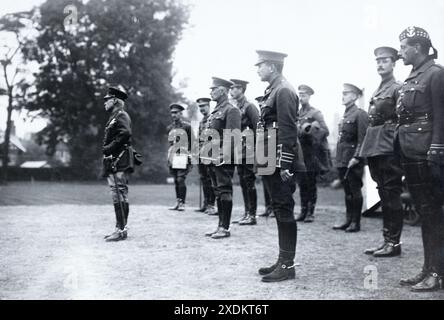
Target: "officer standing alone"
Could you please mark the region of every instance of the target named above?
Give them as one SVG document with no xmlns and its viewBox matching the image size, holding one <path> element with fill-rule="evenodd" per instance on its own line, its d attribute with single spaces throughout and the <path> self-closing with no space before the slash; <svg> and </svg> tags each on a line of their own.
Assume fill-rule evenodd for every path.
<svg viewBox="0 0 444 320">
<path fill-rule="evenodd" d="M 110 188 L 113 201 L 116 221 L 116 226 L 115 230 L 112 234 L 105 236 L 106 241 L 116 241 L 125 240 L 128 234 L 127 225 L 129 213 L 128 186 L 128 174 L 133 172 L 134 166 L 133 160 L 130 156 L 129 148 L 131 147 L 131 136 L 132 136 L 130 115 L 124 110 L 125 100 L 129 97 L 123 88 L 117 87 L 110 87 L 107 94 L 104 98 L 105 102 L 104 106 L 106 112 L 111 114 L 106 124 L 102 149 L 104 157 L 103 164 L 103 176 L 107 178 L 107 181 Z"/>
</svg>

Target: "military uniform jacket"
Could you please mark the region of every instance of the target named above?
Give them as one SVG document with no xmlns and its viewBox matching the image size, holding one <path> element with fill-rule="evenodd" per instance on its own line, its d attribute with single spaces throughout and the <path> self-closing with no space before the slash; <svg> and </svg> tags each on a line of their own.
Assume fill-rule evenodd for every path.
<svg viewBox="0 0 444 320">
<path fill-rule="evenodd" d="M 202 134 L 207 127 L 208 125 L 208 121 L 210 114 L 203 116 L 199 124 L 199 147 L 203 147 L 202 146 L 205 141 L 202 140 Z"/>
<path fill-rule="evenodd" d="M 241 130 L 241 114 L 239 109 L 229 103 L 228 98 L 225 98 L 218 102 L 216 106 L 210 115 L 208 122 L 208 128 L 212 129 L 217 131 L 219 135 L 219 140 L 215 139 L 212 139 L 212 144 L 219 144 L 221 154 L 228 156 L 230 153 L 233 161 L 234 151 L 234 143 L 232 140 L 231 146 L 231 150 L 227 148 L 228 144 L 224 144 L 223 137 L 224 133 L 223 130 L 226 129 L 234 130 L 235 129 Z M 216 159 L 216 154 L 212 156 Z"/>
<path fill-rule="evenodd" d="M 360 148 L 365 136 L 368 123 L 368 117 L 367 112 L 359 108 L 354 104 L 346 108 L 343 118 L 339 125 L 339 137 L 336 150 L 336 167 L 340 168 L 343 167 L 347 167 L 350 160 L 354 157 L 359 157 Z"/>
<path fill-rule="evenodd" d="M 265 91 L 263 100 L 261 103 L 261 119 L 266 129 L 272 127 L 277 128 L 277 150 L 278 162 L 277 166 L 284 170 L 297 171 L 305 171 L 305 166 L 303 163 L 302 154 L 299 145 L 297 130 L 297 116 L 299 104 L 299 99 L 294 89 L 288 81 L 280 74 L 270 84 Z M 278 150 L 282 151 L 280 156 Z"/>
<path fill-rule="evenodd" d="M 257 126 L 257 124 L 259 120 L 259 112 L 255 105 L 251 103 L 244 97 L 241 101 L 238 102 L 238 107 L 241 113 L 241 131 L 243 131 L 248 128 L 254 131 L 255 133 Z"/>
<path fill-rule="evenodd" d="M 249 129 L 250 130 L 249 134 L 253 134 L 253 144 L 251 145 L 246 143 L 247 138 L 244 136 L 242 143 L 242 159 L 250 158 L 254 158 L 254 140 L 256 132 L 257 126 L 258 121 L 259 123 L 259 111 L 253 103 L 248 102 L 244 96 L 239 102 L 238 100 L 237 106 L 241 113 L 241 130 L 245 135 L 245 130 Z"/>
<path fill-rule="evenodd" d="M 427 159 L 427 154 L 431 146 L 436 146 L 440 148 L 444 146 L 444 96 L 443 92 L 444 84 L 444 70 L 442 66 L 435 64 L 434 59 L 429 59 L 416 69 L 412 71 L 401 87 L 397 111 L 401 121 L 403 114 L 411 114 L 413 118 L 422 116 L 422 119 L 405 124 L 400 124 L 397 129 L 396 133 L 401 148 L 405 156 L 412 159 L 422 160 Z M 444 165 L 444 151 L 443 154 L 439 154 L 437 161 Z"/>
<path fill-rule="evenodd" d="M 331 159 L 328 145 L 327 136 L 329 135 L 329 131 L 322 114 L 320 110 L 319 110 L 309 105 L 306 107 L 299 109 L 298 119 L 297 123 L 299 140 L 302 148 L 304 160 L 307 171 L 311 171 L 316 172 L 320 171 L 324 172 L 328 171 L 331 166 Z"/>
<path fill-rule="evenodd" d="M 127 147 L 131 145 L 131 138 L 132 134 L 131 127 L 131 120 L 127 112 L 121 109 L 118 109 L 113 112 L 107 122 L 105 128 L 103 144 L 103 153 L 106 157 L 112 155 L 114 161 L 118 160 L 116 164 L 117 171 L 124 171 L 128 170 L 132 171 L 134 166 L 133 161 L 129 156 L 129 152 L 127 152 Z M 111 173 L 108 169 L 104 167 L 103 176 Z"/>
<path fill-rule="evenodd" d="M 396 106 L 399 95 L 399 91 L 401 84 L 393 77 L 380 84 L 379 88 L 375 92 L 371 98 L 368 111 L 369 123 L 366 133 L 359 155 L 360 158 L 365 158 L 383 155 L 392 155 L 394 151 L 393 145 L 394 141 L 394 135 L 397 119 L 396 110 Z"/>
<path fill-rule="evenodd" d="M 167 128 L 169 138 L 176 136 L 176 140 L 169 140 L 170 147 L 168 153 L 168 158 L 170 167 L 172 163 L 172 153 L 173 149 L 172 146 L 177 142 L 179 142 L 179 140 L 187 138 L 188 139 L 187 144 L 185 147 L 176 150 L 176 154 L 190 154 L 191 148 L 191 142 L 193 138 L 193 134 L 191 126 L 188 122 L 181 120 L 171 123 Z M 180 133 L 184 131 L 186 133 L 186 137 Z"/>
</svg>

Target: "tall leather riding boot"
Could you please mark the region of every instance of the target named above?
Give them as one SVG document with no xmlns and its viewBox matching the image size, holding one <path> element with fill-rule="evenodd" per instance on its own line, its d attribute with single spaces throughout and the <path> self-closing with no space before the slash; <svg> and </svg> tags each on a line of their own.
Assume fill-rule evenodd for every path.
<svg viewBox="0 0 444 320">
<path fill-rule="evenodd" d="M 232 209 L 233 204 L 232 201 L 222 200 L 221 201 L 222 213 L 222 217 L 221 222 L 224 229 L 229 230 L 230 226 Z"/>
<path fill-rule="evenodd" d="M 388 214 L 390 215 L 389 222 L 389 230 L 388 237 L 387 239 L 391 242 L 397 244 L 401 243 L 400 242 L 403 226 L 404 215 L 404 211 L 401 209 L 399 210 L 393 210 Z"/>
<path fill-rule="evenodd" d="M 209 185 L 208 188 L 207 192 L 208 196 L 207 200 L 207 204 L 213 206 L 215 205 L 215 199 L 216 201 L 214 191 L 211 185 Z"/>
<path fill-rule="evenodd" d="M 333 227 L 334 230 L 345 230 L 348 228 L 352 221 L 353 199 L 349 196 L 346 196 L 345 199 L 346 213 L 345 222 L 341 224 L 335 225 Z"/>
<path fill-rule="evenodd" d="M 129 212 L 129 204 L 128 202 L 124 202 L 125 219 L 125 224 L 129 223 L 128 222 Z"/>
<path fill-rule="evenodd" d="M 278 262 L 274 266 L 273 271 L 262 278 L 262 282 L 275 282 L 287 280 L 295 278 L 294 261 L 296 248 L 297 236 L 297 229 L 296 222 L 294 221 L 292 222 L 278 222 L 279 250 L 279 255 Z"/>
<path fill-rule="evenodd" d="M 121 210 L 125 208 L 122 202 L 122 208 L 120 203 L 114 203 L 114 208 L 116 219 L 116 228 L 120 229 L 118 230 L 123 230 L 125 226 L 124 223 L 123 219 L 123 215 L 125 215 L 125 211 L 121 212 L 123 211 Z"/>
<path fill-rule="evenodd" d="M 257 191 L 255 187 L 248 189 L 249 207 L 249 214 L 253 216 L 256 216 L 257 210 Z"/>
<path fill-rule="evenodd" d="M 307 215 L 305 219 L 304 218 L 304 223 L 310 223 L 314 221 L 314 216 L 315 204 L 311 202 L 308 202 L 307 207 Z"/>
<path fill-rule="evenodd" d="M 356 232 L 360 231 L 360 226 L 361 214 L 363 202 L 363 198 L 361 197 L 357 197 L 352 200 L 353 204 L 352 219 L 350 226 L 344 231 L 349 232 Z"/>
<path fill-rule="evenodd" d="M 246 216 L 250 210 L 250 204 L 248 191 L 246 186 L 245 183 L 242 183 L 241 187 L 243 199 L 244 204 L 244 208 L 245 218 Z"/>
<path fill-rule="evenodd" d="M 308 207 L 306 202 L 302 202 L 302 199 L 301 202 L 301 207 L 300 212 L 296 218 L 295 220 L 298 222 L 303 221 L 304 221 L 307 215 Z"/>
<path fill-rule="evenodd" d="M 177 180 L 175 180 L 175 187 L 176 199 L 178 199 L 180 194 L 179 187 Z"/>
</svg>

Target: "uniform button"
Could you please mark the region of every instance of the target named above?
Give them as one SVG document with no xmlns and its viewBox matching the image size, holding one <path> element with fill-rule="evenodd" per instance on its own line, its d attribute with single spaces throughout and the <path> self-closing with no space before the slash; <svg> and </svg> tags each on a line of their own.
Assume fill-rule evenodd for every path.
<svg viewBox="0 0 444 320">
<path fill-rule="evenodd" d="M 440 155 L 444 155 L 444 152 L 442 151 L 439 152 Z"/>
<path fill-rule="evenodd" d="M 415 88 L 411 88 L 410 91 L 415 91 Z"/>
<path fill-rule="evenodd" d="M 422 131 L 422 128 L 418 128 L 418 131 Z"/>
</svg>

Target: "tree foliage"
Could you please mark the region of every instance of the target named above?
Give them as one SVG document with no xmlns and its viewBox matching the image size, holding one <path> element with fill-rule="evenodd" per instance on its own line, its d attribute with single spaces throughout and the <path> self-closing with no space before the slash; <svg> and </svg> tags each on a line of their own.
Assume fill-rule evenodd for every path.
<svg viewBox="0 0 444 320">
<path fill-rule="evenodd" d="M 133 140 L 136 147 L 144 156 L 145 163 L 142 174 L 148 176 L 165 172 L 166 127 L 169 122 L 168 104 L 179 98 L 172 87 L 172 59 L 175 47 L 188 20 L 188 8 L 175 0 L 91 0 L 87 2 L 68 0 L 48 0 L 33 12 L 38 18 L 36 27 L 38 34 L 33 40 L 28 41 L 23 49 L 24 55 L 28 61 L 36 61 L 39 65 L 39 71 L 35 75 L 35 91 L 28 96 L 27 110 L 38 111 L 49 120 L 49 124 L 39 135 L 40 142 L 47 145 L 49 153 L 53 153 L 58 142 L 64 140 L 70 147 L 73 169 L 85 175 L 97 174 L 101 161 L 101 147 L 104 128 L 108 115 L 104 111 L 102 98 L 108 86 L 120 84 L 128 91 L 127 109 L 133 121 Z M 68 5 L 74 5 L 78 16 L 70 19 L 69 14 L 63 12 Z"/>
</svg>

